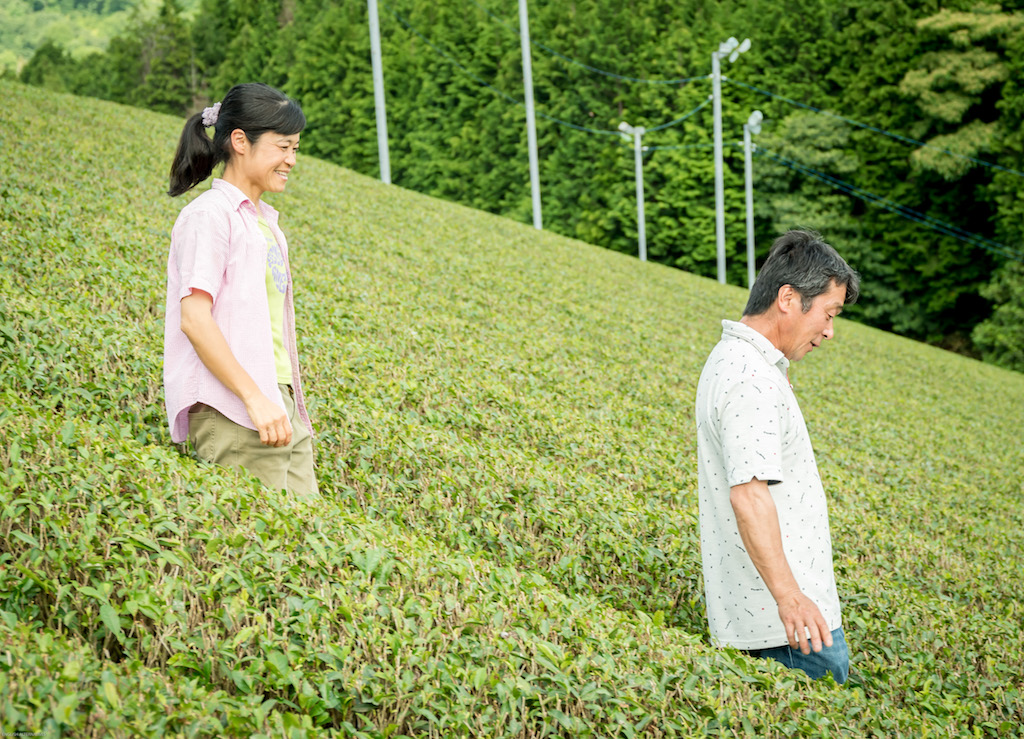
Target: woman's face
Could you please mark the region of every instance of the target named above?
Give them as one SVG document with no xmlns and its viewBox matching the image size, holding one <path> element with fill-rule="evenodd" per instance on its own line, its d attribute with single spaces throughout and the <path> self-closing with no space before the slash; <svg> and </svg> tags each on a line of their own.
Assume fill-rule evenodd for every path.
<svg viewBox="0 0 1024 739">
<path fill-rule="evenodd" d="M 255 194 L 257 198 L 265 192 L 283 192 L 291 170 L 296 165 L 296 154 L 299 147 L 300 133 L 287 135 L 274 132 L 266 132 L 248 146 L 243 154 L 238 157 L 239 173 L 249 184 L 249 188 L 241 188 L 251 195 Z"/>
</svg>

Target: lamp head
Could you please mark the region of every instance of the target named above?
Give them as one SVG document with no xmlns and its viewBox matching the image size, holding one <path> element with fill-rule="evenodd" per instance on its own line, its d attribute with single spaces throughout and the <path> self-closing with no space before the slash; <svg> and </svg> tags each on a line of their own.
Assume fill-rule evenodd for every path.
<svg viewBox="0 0 1024 739">
<path fill-rule="evenodd" d="M 761 125 L 764 119 L 763 115 L 760 110 L 755 110 L 750 115 L 746 124 L 747 129 L 749 130 L 751 134 L 759 134 L 761 131 Z"/>
<path fill-rule="evenodd" d="M 739 43 L 734 47 L 729 56 L 729 62 L 735 62 L 739 55 L 748 51 L 751 45 L 751 40 L 748 38 L 741 43 Z M 736 41 L 733 37 L 730 41 Z"/>
</svg>

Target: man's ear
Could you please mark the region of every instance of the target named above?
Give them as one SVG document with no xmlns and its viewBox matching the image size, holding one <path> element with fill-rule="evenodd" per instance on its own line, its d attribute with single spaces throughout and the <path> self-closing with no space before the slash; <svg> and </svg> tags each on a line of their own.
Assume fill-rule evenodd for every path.
<svg viewBox="0 0 1024 739">
<path fill-rule="evenodd" d="M 799 293 L 789 284 L 785 284 L 779 288 L 776 300 L 777 307 L 781 313 L 788 313 L 792 311 L 795 303 L 799 303 L 801 300 Z"/>
<path fill-rule="evenodd" d="M 231 133 L 229 139 L 231 147 L 233 152 L 240 155 L 244 155 L 248 149 L 249 143 L 248 139 L 245 133 L 242 129 L 234 129 Z"/>
</svg>

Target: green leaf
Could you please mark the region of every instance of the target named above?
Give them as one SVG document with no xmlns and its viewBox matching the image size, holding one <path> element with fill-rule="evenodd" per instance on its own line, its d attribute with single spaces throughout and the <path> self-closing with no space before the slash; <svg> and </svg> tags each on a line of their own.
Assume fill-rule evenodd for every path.
<svg viewBox="0 0 1024 739">
<path fill-rule="evenodd" d="M 66 679 L 73 681 L 77 681 L 81 673 L 82 667 L 82 662 L 79 660 L 71 660 L 66 662 L 61 674 Z"/>
<path fill-rule="evenodd" d="M 90 586 L 79 586 L 78 592 L 89 597 L 106 603 L 108 600 L 107 596 L 102 593 L 98 590 Z"/>
<path fill-rule="evenodd" d="M 254 626 L 247 626 L 240 629 L 230 642 L 233 649 L 237 649 L 239 645 L 250 640 L 252 638 L 253 634 L 257 632 L 258 627 Z"/>
<path fill-rule="evenodd" d="M 77 435 L 75 424 L 69 420 L 61 427 L 61 439 L 64 446 L 69 447 L 74 446 Z"/>
<path fill-rule="evenodd" d="M 11 533 L 14 537 L 35 548 L 39 548 L 40 546 L 38 540 L 23 531 L 17 530 L 12 530 Z"/>
<path fill-rule="evenodd" d="M 73 717 L 75 710 L 81 701 L 75 692 L 62 696 L 53 709 L 53 719 L 59 725 L 71 725 L 73 722 Z"/>
<path fill-rule="evenodd" d="M 154 552 L 160 552 L 163 550 L 156 541 L 148 537 L 134 533 L 129 533 L 127 536 L 136 543 Z M 165 552 L 164 556 L 167 556 Z"/>
<path fill-rule="evenodd" d="M 479 667 L 474 671 L 472 681 L 473 687 L 477 690 L 481 690 L 487 681 L 488 675 L 488 670 L 484 667 Z"/>
<path fill-rule="evenodd" d="M 109 631 L 117 637 L 118 641 L 123 641 L 124 636 L 122 630 L 119 617 L 116 609 L 108 602 L 100 606 L 100 618 Z"/>
<path fill-rule="evenodd" d="M 114 708 L 118 710 L 121 708 L 121 700 L 118 693 L 116 685 L 113 682 L 105 681 L 102 684 L 102 693 L 109 704 Z"/>
<path fill-rule="evenodd" d="M 267 655 L 266 661 L 267 665 L 273 669 L 280 677 L 287 678 L 291 671 L 287 657 L 282 652 L 275 650 L 271 650 Z"/>
<path fill-rule="evenodd" d="M 550 717 L 554 718 L 562 727 L 570 731 L 576 729 L 576 721 L 561 711 L 554 709 L 550 709 L 548 712 Z"/>
</svg>

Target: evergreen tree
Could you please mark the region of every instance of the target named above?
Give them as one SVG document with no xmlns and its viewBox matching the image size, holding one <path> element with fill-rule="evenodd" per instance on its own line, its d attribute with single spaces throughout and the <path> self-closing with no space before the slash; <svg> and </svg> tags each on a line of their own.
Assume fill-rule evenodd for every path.
<svg viewBox="0 0 1024 739">
<path fill-rule="evenodd" d="M 74 63 L 69 54 L 60 46 L 54 42 L 48 40 L 38 48 L 31 58 L 22 69 L 19 78 L 24 83 L 56 91 L 73 91 L 70 83 L 73 75 Z"/>
<path fill-rule="evenodd" d="M 796 226 L 816 228 L 842 251 L 863 275 L 863 299 L 849 314 L 882 328 L 967 351 L 973 328 L 993 311 L 992 301 L 1015 300 L 1017 272 L 1009 267 L 986 289 L 1002 261 L 986 250 L 929 229 L 919 221 L 936 219 L 1018 248 L 1024 240 L 1024 202 L 1019 193 L 1024 161 L 1024 104 L 1019 81 L 1024 75 L 1024 14 L 1020 3 L 980 7 L 972 0 L 786 0 L 721 0 L 632 0 L 627 6 L 607 0 L 576 0 L 572 3 L 532 2 L 530 20 L 544 228 L 635 255 L 637 224 L 632 143 L 615 134 L 620 121 L 643 127 L 646 227 L 649 258 L 711 277 L 717 272 L 710 104 L 680 123 L 663 126 L 708 102 L 710 54 L 727 36 L 750 37 L 754 46 L 733 65 L 724 64 L 723 111 L 728 281 L 747 282 L 741 127 L 754 108 L 767 116 L 755 165 L 755 210 L 759 260 L 779 231 Z M 264 81 L 299 99 L 308 117 L 303 150 L 370 175 L 379 174 L 365 4 L 310 0 L 201 0 L 194 23 L 183 22 L 178 0 L 164 0 L 156 20 L 133 19 L 131 31 L 113 40 L 106 53 L 75 62 L 57 45 L 42 47 L 21 75 L 26 81 L 184 115 L 239 82 Z M 396 184 L 528 222 L 532 214 L 518 17 L 511 5 L 500 0 L 392 0 L 380 10 L 392 175 Z M 855 187 L 923 214 L 910 220 L 845 192 Z M 939 152 L 943 149 L 999 162 L 1002 172 Z M 632 80 L 695 78 L 675 85 Z M 932 147 L 908 146 L 907 139 L 927 141 Z"/>
<path fill-rule="evenodd" d="M 142 39 L 142 82 L 138 90 L 138 99 L 143 106 L 153 110 L 184 116 L 192 108 L 192 95 L 196 87 L 195 72 L 192 60 L 191 30 L 181 17 L 181 9 L 177 0 L 163 0 L 157 18 L 141 26 L 139 35 Z"/>
<path fill-rule="evenodd" d="M 991 316 L 974 329 L 972 337 L 984 360 L 1024 373 L 1024 263 L 1009 260 L 997 274 L 992 283 L 982 289 L 982 295 L 993 302 L 995 308 Z"/>
</svg>

